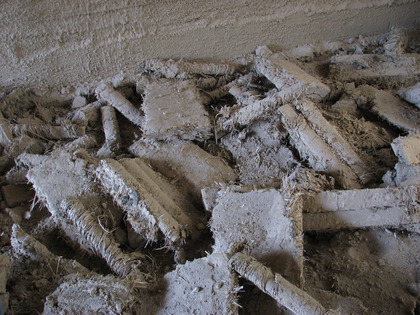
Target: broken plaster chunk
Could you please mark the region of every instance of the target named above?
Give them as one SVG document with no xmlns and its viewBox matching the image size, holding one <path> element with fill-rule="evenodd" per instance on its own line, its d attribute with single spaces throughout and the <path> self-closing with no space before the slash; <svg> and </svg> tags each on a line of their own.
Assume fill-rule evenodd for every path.
<svg viewBox="0 0 420 315">
<path fill-rule="evenodd" d="M 115 151 L 119 150 L 121 143 L 120 132 L 115 110 L 112 106 L 103 106 L 101 109 L 102 117 L 102 121 L 103 129 L 105 137 L 105 142 L 103 146 L 99 150 L 97 154 L 100 157 L 109 157 Z"/>
<path fill-rule="evenodd" d="M 41 141 L 33 138 L 26 135 L 21 135 L 21 136 L 14 138 L 7 149 L 6 150 L 7 155 L 11 157 L 16 157 L 23 153 L 37 154 L 41 154 L 44 152 L 45 146 Z"/>
<path fill-rule="evenodd" d="M 218 183 L 233 183 L 236 179 L 236 175 L 233 169 L 220 158 L 213 156 L 191 142 L 187 141 L 177 140 L 170 142 L 153 142 L 145 140 L 140 140 L 131 145 L 128 151 L 134 155 L 142 158 L 164 175 L 169 178 L 173 178 L 174 183 L 178 181 L 185 191 L 190 191 L 195 200 L 201 200 L 201 189 L 208 187 L 216 187 Z"/>
<path fill-rule="evenodd" d="M 103 106 L 101 102 L 100 101 L 96 101 L 76 110 L 72 115 L 71 119 L 73 123 L 79 124 L 84 126 L 91 125 L 95 124 L 99 119 L 99 108 Z"/>
<path fill-rule="evenodd" d="M 233 269 L 243 277 L 255 284 L 258 288 L 272 297 L 280 304 L 284 306 L 295 314 L 312 314 L 316 315 L 337 314 L 339 312 L 328 311 L 317 301 L 307 293 L 291 283 L 280 274 L 274 272 L 265 266 L 253 257 L 240 253 L 236 253 L 230 258 L 229 263 Z"/>
<path fill-rule="evenodd" d="M 360 117 L 360 113 L 359 113 L 357 104 L 356 104 L 355 100 L 347 95 L 344 95 L 335 104 L 331 106 L 331 111 L 339 113 L 343 115 L 349 115 L 355 117 Z"/>
<path fill-rule="evenodd" d="M 331 148 L 340 159 L 346 162 L 349 167 L 355 172 L 361 183 L 365 184 L 371 180 L 373 176 L 369 176 L 369 172 L 366 164 L 350 144 L 338 131 L 323 115 L 320 109 L 312 102 L 308 100 L 301 100 L 294 102 L 294 106 L 306 119 L 310 123 L 312 128 Z"/>
<path fill-rule="evenodd" d="M 384 184 L 389 187 L 400 187 L 414 185 L 420 185 L 420 166 L 410 166 L 403 163 L 397 163 L 392 171 L 388 171 L 383 177 Z"/>
<path fill-rule="evenodd" d="M 89 164 L 87 160 L 81 159 L 66 151 L 59 151 L 52 154 L 48 160 L 41 164 L 30 169 L 27 175 L 28 180 L 32 183 L 38 198 L 46 202 L 48 209 L 53 215 L 59 211 L 61 201 L 70 196 L 80 196 L 89 193 L 93 193 L 93 184 L 89 172 Z"/>
<path fill-rule="evenodd" d="M 272 116 L 273 111 L 277 109 L 281 105 L 285 102 L 289 101 L 296 97 L 290 89 L 284 89 L 279 92 L 272 89 L 264 98 L 260 100 L 252 101 L 240 104 L 232 107 L 230 116 L 231 123 L 235 125 L 246 125 L 256 120 L 266 118 Z M 248 101 L 253 99 L 249 98 Z M 228 119 L 227 123 L 230 122 Z"/>
<path fill-rule="evenodd" d="M 210 225 L 215 240 L 214 253 L 228 253 L 237 250 L 238 246 L 250 254 L 268 263 L 270 267 L 282 274 L 293 283 L 299 286 L 303 286 L 303 254 L 302 215 L 299 203 L 289 203 L 282 192 L 275 189 L 242 191 L 235 191 L 234 187 L 221 190 L 218 194 L 217 203 L 213 210 Z"/>
<path fill-rule="evenodd" d="M 43 139 L 59 140 L 64 139 L 74 139 L 85 135 L 85 127 L 69 124 L 65 126 L 55 126 L 44 124 L 18 124 L 16 125 L 12 125 L 10 126 L 13 133 L 18 136 L 21 135 L 27 135 Z"/>
<path fill-rule="evenodd" d="M 199 220 L 198 215 L 191 205 L 187 206 L 188 203 L 184 197 L 161 176 L 144 163 L 139 157 L 134 159 L 126 159 L 119 161 L 109 159 L 101 161 L 97 172 L 97 176 L 101 182 L 106 191 L 110 193 L 113 197 L 115 202 L 127 213 L 127 219 L 135 231 L 145 239 L 152 242 L 158 241 L 158 231 L 162 232 L 168 244 L 178 247 L 185 242 L 188 236 L 195 238 L 198 234 L 194 227 Z"/>
<path fill-rule="evenodd" d="M 230 269 L 228 263 L 228 258 L 222 254 L 212 254 L 209 256 L 197 259 L 187 262 L 183 265 L 178 265 L 174 271 L 166 274 L 162 281 L 162 285 L 165 291 L 162 295 L 159 307 L 155 314 L 238 314 L 238 300 L 236 292 L 239 286 L 237 277 Z"/>
<path fill-rule="evenodd" d="M 145 118 L 143 126 L 143 131 L 145 136 L 159 139 L 167 139 L 172 137 L 176 137 L 187 140 L 204 140 L 209 138 L 212 134 L 212 129 L 208 114 L 203 105 L 202 97 L 197 89 L 191 81 L 178 81 L 162 79 L 150 82 L 146 88 L 144 97 L 143 110 L 145 114 Z"/>
<path fill-rule="evenodd" d="M 298 168 L 283 181 L 283 186 L 289 187 L 293 191 L 319 192 L 326 190 L 333 190 L 335 182 L 334 178 L 324 174 L 317 172 L 312 169 L 304 168 L 300 167 L 302 168 Z"/>
<path fill-rule="evenodd" d="M 333 230 L 359 228 L 375 226 L 390 226 L 397 227 L 406 224 L 417 223 L 420 219 L 420 188 L 417 186 L 408 186 L 400 188 L 382 188 L 355 190 L 333 191 L 320 192 L 304 199 L 304 203 L 303 226 L 305 231 L 314 231 Z"/>
<path fill-rule="evenodd" d="M 28 258 L 32 261 L 41 262 L 43 266 L 57 266 L 57 275 L 63 276 L 72 273 L 88 273 L 89 270 L 76 261 L 61 257 L 58 256 L 52 253 L 47 247 L 32 236 L 28 234 L 18 225 L 14 223 L 12 230 L 11 244 L 16 255 Z"/>
<path fill-rule="evenodd" d="M 19 184 L 23 184 L 27 183 L 27 181 L 26 176 L 29 169 L 28 167 L 15 165 L 15 166 L 10 169 L 6 174 L 5 177 L 7 181 L 11 184 L 17 185 Z"/>
<path fill-rule="evenodd" d="M 414 134 L 414 135 L 403 137 L 396 138 L 391 144 L 391 146 L 395 154 L 398 158 L 400 163 L 402 163 L 408 166 L 420 166 L 420 134 Z"/>
<path fill-rule="evenodd" d="M 287 89 L 293 90 L 293 94 L 298 94 L 303 95 L 314 101 L 319 101 L 321 100 L 330 93 L 330 88 L 321 82 L 321 81 L 305 72 L 305 71 L 295 64 L 283 59 L 277 58 L 272 55 L 257 59 L 255 66 L 258 73 L 268 78 L 277 88 L 280 91 Z"/>
<path fill-rule="evenodd" d="M 98 220 L 100 216 L 108 218 L 107 223 L 102 222 L 103 228 L 109 232 L 119 224 L 121 215 L 118 210 L 114 207 L 111 200 L 103 196 L 99 186 L 96 182 L 93 173 L 99 161 L 91 157 L 84 151 L 80 150 L 77 154 L 61 150 L 53 152 L 47 161 L 30 169 L 27 175 L 28 180 L 32 183 L 38 197 L 47 207 L 57 225 L 62 228 L 64 223 L 62 216 L 63 209 L 61 203 L 69 197 L 73 196 L 77 196 L 82 199 L 85 207 L 89 208 L 90 213 Z"/>
<path fill-rule="evenodd" d="M 206 211 L 211 212 L 212 212 L 217 203 L 217 199 L 218 193 L 220 190 L 220 188 L 216 188 L 206 187 L 201 190 L 201 191 L 203 203 L 206 210 Z"/>
<path fill-rule="evenodd" d="M 95 92 L 100 100 L 104 100 L 110 105 L 114 107 L 123 115 L 130 121 L 137 126 L 141 127 L 143 123 L 144 117 L 142 116 L 141 111 L 137 108 L 119 92 L 115 90 L 111 84 L 103 84 L 98 86 Z"/>
<path fill-rule="evenodd" d="M 26 206 L 17 207 L 11 208 L 6 208 L 5 211 L 11 218 L 13 222 L 18 224 L 22 222 L 23 218 L 25 217 L 27 213 L 31 213 L 29 211 L 29 207 L 28 205 Z"/>
<path fill-rule="evenodd" d="M 386 87 L 392 87 L 392 84 L 409 82 L 416 80 L 416 76 L 420 75 L 420 69 L 419 56 L 415 54 L 407 54 L 397 57 L 384 55 L 370 54 L 353 54 L 349 55 L 336 55 L 331 58 L 330 71 L 329 77 L 333 80 L 348 82 L 354 82 L 358 84 L 368 83 L 377 84 L 379 83 Z"/>
<path fill-rule="evenodd" d="M 384 44 L 383 47 L 386 55 L 397 57 L 403 54 L 405 51 L 406 46 L 408 41 L 408 37 L 406 33 L 401 29 L 397 27 L 392 27 L 391 31 L 387 34 L 387 40 Z"/>
<path fill-rule="evenodd" d="M 72 108 L 75 109 L 85 106 L 87 103 L 87 101 L 85 97 L 81 96 L 77 96 L 73 99 L 72 104 Z"/>
<path fill-rule="evenodd" d="M 19 165 L 24 166 L 30 168 L 41 164 L 45 162 L 49 159 L 49 156 L 37 154 L 22 153 L 22 154 L 17 157 L 15 162 Z"/>
<path fill-rule="evenodd" d="M 341 186 L 347 189 L 353 189 L 362 188 L 355 173 L 349 166 L 339 159 L 329 145 L 313 130 L 304 117 L 299 114 L 289 105 L 282 105 L 279 109 L 282 115 L 282 121 L 290 136 L 292 142 L 300 154 L 301 158 L 307 159 L 309 163 L 314 170 L 327 172 L 327 174 L 333 176 Z"/>
<path fill-rule="evenodd" d="M 63 146 L 63 149 L 69 152 L 73 152 L 80 149 L 90 149 L 95 147 L 98 145 L 96 137 L 95 137 L 91 135 L 87 135 L 80 137 L 68 143 Z"/>
<path fill-rule="evenodd" d="M 409 102 L 415 105 L 419 108 L 420 108 L 420 82 L 419 82 L 414 85 L 408 88 L 400 89 L 402 90 L 398 91 L 398 95 L 408 102 Z"/>
<path fill-rule="evenodd" d="M 56 290 L 46 297 L 43 314 L 101 314 L 105 313 L 110 314 L 139 314 L 143 312 L 140 309 L 140 300 L 133 286 L 127 281 L 110 275 L 104 276 L 95 273 L 85 274 L 75 274 L 68 275 Z"/>
<path fill-rule="evenodd" d="M 31 202 L 34 197 L 34 193 L 30 188 L 28 185 L 7 185 L 1 187 L 1 191 L 3 198 L 5 201 L 7 206 L 10 207 L 15 207 L 25 203 Z"/>
<path fill-rule="evenodd" d="M 216 63 L 194 62 L 185 61 L 183 60 L 175 61 L 171 59 L 166 60 L 158 59 L 151 59 L 145 61 L 142 66 L 144 72 L 151 72 L 158 76 L 162 76 L 168 78 L 188 79 L 193 78 L 195 74 L 206 75 L 215 75 L 219 76 L 224 75 L 232 75 L 238 71 L 238 66 L 233 64 L 223 63 Z"/>
<path fill-rule="evenodd" d="M 201 91 L 202 102 L 205 106 L 229 94 L 230 92 L 229 91 L 234 87 L 239 86 L 243 86 L 251 83 L 251 82 L 255 75 L 254 73 L 247 73 L 249 74 L 242 75 L 233 80 L 228 81 L 224 84 L 210 91 Z M 196 87 L 200 88 L 199 86 Z M 198 81 L 193 81 L 196 82 Z"/>
<path fill-rule="evenodd" d="M 288 171 L 293 171 L 300 163 L 294 156 L 291 150 L 280 143 L 280 139 L 276 137 L 275 133 L 279 131 L 272 126 L 270 130 L 265 130 L 264 122 L 259 121 L 251 126 L 252 129 L 246 134 L 244 139 L 239 140 L 240 136 L 236 133 L 232 133 L 222 138 L 220 142 L 232 155 L 236 163 L 236 167 L 238 171 L 240 183 L 244 185 L 258 185 L 278 182 L 283 175 Z"/>
<path fill-rule="evenodd" d="M 368 86 L 363 85 L 358 87 L 357 89 L 361 94 L 369 99 L 368 104 L 361 104 L 361 106 L 367 106 L 368 109 L 382 119 L 387 121 L 391 124 L 408 132 L 415 133 L 420 130 L 420 109 L 408 104 L 396 97 L 389 91 L 381 90 Z"/>
<path fill-rule="evenodd" d="M 417 133 L 412 135 L 403 137 L 396 138 L 391 144 L 393 150 L 399 161 L 395 166 L 395 170 L 386 173 L 383 178 L 385 184 L 389 186 L 395 186 L 399 187 L 411 185 L 420 185 L 420 135 Z"/>
<path fill-rule="evenodd" d="M 223 75 L 225 76 L 217 77 L 202 77 L 194 80 L 194 84 L 195 84 L 197 88 L 204 90 L 212 90 L 226 85 L 233 80 L 234 77 L 231 75 Z"/>
</svg>

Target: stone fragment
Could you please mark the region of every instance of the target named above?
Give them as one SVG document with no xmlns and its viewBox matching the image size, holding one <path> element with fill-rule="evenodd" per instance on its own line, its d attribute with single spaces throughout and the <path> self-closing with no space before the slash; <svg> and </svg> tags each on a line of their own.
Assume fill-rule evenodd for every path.
<svg viewBox="0 0 420 315">
<path fill-rule="evenodd" d="M 420 219 L 420 186 L 407 186 L 400 188 L 382 188 L 355 190 L 331 191 L 320 192 L 304 199 L 303 214 L 303 227 L 305 231 L 318 231 L 348 229 L 355 229 L 367 227 L 387 226 L 396 227 L 406 224 L 418 223 Z"/>
<path fill-rule="evenodd" d="M 240 188 L 234 186 L 221 190 L 218 194 L 217 203 L 213 210 L 210 225 L 215 240 L 214 253 L 233 253 L 239 248 L 269 265 L 274 270 L 282 274 L 290 281 L 299 286 L 303 286 L 303 256 L 302 211 L 298 202 L 290 202 L 281 191 L 275 189 L 257 190 Z"/>
<path fill-rule="evenodd" d="M 216 187 L 218 183 L 233 183 L 236 179 L 236 175 L 233 169 L 224 162 L 221 158 L 213 156 L 202 149 L 198 146 L 190 142 L 178 140 L 169 142 L 153 142 L 145 140 L 139 140 L 129 147 L 129 151 L 136 156 L 140 157 L 168 178 L 171 178 L 173 183 L 179 183 L 181 187 L 184 187 L 185 191 L 190 191 L 195 200 L 201 200 L 201 189 L 208 187 Z"/>
<path fill-rule="evenodd" d="M 143 131 L 145 136 L 157 139 L 166 139 L 175 137 L 187 140 L 204 140 L 209 138 L 212 134 L 212 130 L 209 115 L 203 106 L 203 102 L 198 90 L 192 82 L 188 81 L 177 81 L 162 79 L 150 82 L 146 87 L 144 98 L 143 109 L 145 116 L 143 127 Z"/>
</svg>

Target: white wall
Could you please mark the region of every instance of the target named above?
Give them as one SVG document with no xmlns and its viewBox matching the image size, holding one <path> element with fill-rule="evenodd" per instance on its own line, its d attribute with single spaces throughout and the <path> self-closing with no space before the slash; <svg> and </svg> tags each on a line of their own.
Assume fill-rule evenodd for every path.
<svg viewBox="0 0 420 315">
<path fill-rule="evenodd" d="M 1 0 L 0 5 L 0 90 L 22 86 L 31 87 L 70 85 L 79 82 L 91 82 L 123 72 L 134 73 L 142 60 L 153 57 L 196 58 L 229 58 L 253 51 L 257 45 L 273 45 L 277 48 L 289 48 L 302 44 L 321 40 L 347 38 L 361 34 L 366 35 L 386 32 L 393 24 L 411 28 L 419 27 L 420 2 L 412 0 L 320 0 L 316 1 L 260 0 L 139 0 L 112 1 L 108 0 Z"/>
</svg>

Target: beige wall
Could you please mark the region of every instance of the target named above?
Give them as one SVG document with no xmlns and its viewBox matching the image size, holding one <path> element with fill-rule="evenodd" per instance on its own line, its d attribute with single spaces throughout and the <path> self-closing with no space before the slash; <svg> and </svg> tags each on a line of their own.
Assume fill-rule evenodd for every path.
<svg viewBox="0 0 420 315">
<path fill-rule="evenodd" d="M 322 40 L 346 38 L 361 34 L 365 35 L 386 32 L 393 24 L 415 29 L 419 27 L 420 2 L 409 0 L 320 0 L 316 1 L 298 0 L 293 1 L 281 0 L 252 1 L 246 0 L 140 0 L 111 1 L 107 0 L 2 0 L 0 4 L 0 35 L 1 39 L 0 60 L 0 89 L 4 90 L 19 86 L 36 87 L 74 84 L 78 82 L 91 82 L 123 72 L 134 73 L 142 60 L 153 57 L 196 58 L 229 58 L 250 52 L 258 45 L 272 45 L 276 48 L 289 48 L 302 44 Z"/>
</svg>

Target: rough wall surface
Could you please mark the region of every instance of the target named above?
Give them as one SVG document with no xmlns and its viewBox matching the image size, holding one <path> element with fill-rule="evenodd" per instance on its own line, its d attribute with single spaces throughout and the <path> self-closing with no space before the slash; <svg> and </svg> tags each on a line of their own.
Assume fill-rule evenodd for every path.
<svg viewBox="0 0 420 315">
<path fill-rule="evenodd" d="M 330 0 L 308 2 L 304 0 L 290 1 L 285 0 L 253 1 L 242 0 L 236 1 L 220 0 L 216 2 L 184 0 L 147 1 L 75 0 L 56 1 L 52 0 L 29 1 L 21 0 L 6 0 L 0 2 L 0 89 L 9 89 L 21 86 L 36 87 L 73 84 L 79 82 L 93 82 L 102 78 L 116 75 L 121 72 L 134 73 L 142 60 L 153 57 L 172 58 L 221 58 L 233 57 L 250 52 L 258 45 L 273 45 L 279 48 L 288 48 L 305 43 L 322 40 L 335 39 L 386 32 L 392 24 L 411 28 L 419 26 L 420 2 L 415 0 L 362 0 L 352 1 Z"/>
</svg>

